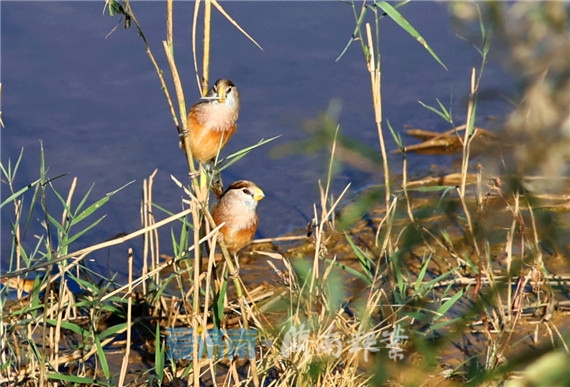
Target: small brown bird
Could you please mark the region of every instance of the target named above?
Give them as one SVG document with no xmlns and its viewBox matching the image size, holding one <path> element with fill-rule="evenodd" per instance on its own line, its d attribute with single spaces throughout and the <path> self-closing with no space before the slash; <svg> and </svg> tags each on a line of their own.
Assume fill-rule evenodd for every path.
<svg viewBox="0 0 570 387">
<path fill-rule="evenodd" d="M 224 242 L 229 251 L 234 255 L 241 249 L 251 242 L 258 226 L 258 216 L 256 210 L 258 202 L 265 197 L 263 191 L 252 182 L 243 180 L 232 183 L 223 194 L 213 210 L 213 219 L 217 225 L 225 223 L 220 230 Z"/>
<path fill-rule="evenodd" d="M 188 134 L 182 139 L 189 141 L 193 157 L 201 163 L 204 164 L 212 161 L 223 148 L 234 133 L 236 129 L 236 120 L 238 119 L 240 104 L 240 98 L 238 90 L 232 81 L 225 79 L 219 79 L 202 99 L 191 107 L 187 117 L 188 125 Z"/>
<path fill-rule="evenodd" d="M 1 284 L 10 288 L 16 289 L 20 289 L 27 293 L 31 293 L 35 286 L 35 280 L 31 279 L 15 278 L 2 278 L 0 281 Z"/>
</svg>

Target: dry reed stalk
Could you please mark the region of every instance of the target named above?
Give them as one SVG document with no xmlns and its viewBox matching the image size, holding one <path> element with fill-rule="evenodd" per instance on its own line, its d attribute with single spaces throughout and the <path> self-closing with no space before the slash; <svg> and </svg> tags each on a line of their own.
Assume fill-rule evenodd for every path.
<svg viewBox="0 0 570 387">
<path fill-rule="evenodd" d="M 478 89 L 478 82 L 475 81 L 476 73 L 475 67 L 474 69 L 473 67 L 471 76 L 470 91 L 467 114 L 464 135 L 462 142 L 462 158 L 461 175 L 462 179 L 459 191 L 460 197 L 464 198 L 469 164 L 470 150 L 470 145 L 474 137 L 474 133 L 472 133 L 475 123 L 474 121 L 475 117 L 475 100 Z"/>
<path fill-rule="evenodd" d="M 209 69 L 210 49 L 211 27 L 211 0 L 204 0 L 204 29 L 203 60 L 202 68 L 203 72 L 201 88 L 202 92 L 202 96 L 206 94 L 208 90 L 209 80 Z"/>
<path fill-rule="evenodd" d="M 313 291 L 316 282 L 319 277 L 319 261 L 322 256 L 322 250 L 324 242 L 322 239 L 323 235 L 324 226 L 330 223 L 329 216 L 328 217 L 329 211 L 327 211 L 330 187 L 332 179 L 332 173 L 338 133 L 340 127 L 337 125 L 333 139 L 326 183 L 324 191 L 320 179 L 318 183 L 319 185 L 321 212 L 321 216 L 319 220 L 316 207 L 314 205 L 314 223 L 316 223 L 315 242 L 315 252 L 313 260 L 313 265 L 311 278 L 311 282 L 309 286 L 309 297 L 313 297 Z M 312 303 L 310 299 L 308 303 Z"/>
<path fill-rule="evenodd" d="M 160 265 L 159 257 L 160 253 L 160 243 L 157 229 L 152 229 L 143 234 L 143 265 L 142 274 L 144 277 L 149 270 L 148 262 L 150 258 L 150 270 L 153 270 Z M 141 204 L 141 224 L 144 229 L 155 224 L 156 222 L 152 206 L 153 200 L 153 189 L 154 179 L 159 170 L 155 169 L 148 179 L 143 180 L 143 200 Z M 153 279 L 156 284 L 160 284 L 160 277 L 158 271 Z M 147 286 L 146 282 L 143 282 L 143 293 L 146 294 L 147 290 L 146 286 Z"/>
<path fill-rule="evenodd" d="M 123 387 L 124 383 L 129 364 L 129 359 L 131 346 L 132 328 L 132 307 L 133 289 L 132 285 L 133 281 L 133 252 L 132 248 L 128 248 L 128 280 L 127 303 L 127 320 L 126 325 L 127 329 L 126 338 L 125 354 L 123 358 L 119 379 L 119 387 Z"/>
<path fill-rule="evenodd" d="M 378 226 L 376 234 L 375 239 L 376 246 L 378 246 L 378 241 L 380 238 L 380 232 L 382 229 L 384 223 L 386 223 L 386 230 L 385 234 L 384 239 L 380 248 L 381 253 L 379 254 L 379 258 L 381 258 L 383 254 L 388 258 L 391 256 L 390 251 L 393 251 L 392 245 L 391 232 L 397 207 L 398 198 L 396 195 L 388 204 L 386 208 L 386 213 L 380 222 Z"/>
<path fill-rule="evenodd" d="M 195 227 L 201 224 L 199 211 L 199 207 L 195 205 L 192 205 L 192 219 L 194 226 L 194 267 L 193 271 L 194 277 L 192 289 L 192 316 L 191 323 L 192 327 L 193 351 L 192 359 L 193 369 L 193 383 L 194 387 L 200 387 L 200 364 L 201 362 L 198 356 L 198 336 L 202 330 L 205 324 L 199 319 L 200 299 L 200 284 L 201 262 L 201 251 L 199 243 L 200 237 L 200 231 L 201 227 Z M 190 384 L 190 379 L 188 381 Z"/>
<path fill-rule="evenodd" d="M 143 197 L 140 208 L 141 226 L 144 228 L 150 224 L 150 206 L 152 206 L 152 202 L 149 201 L 150 193 L 149 191 L 150 189 L 147 179 L 144 179 L 142 189 L 143 187 Z M 152 268 L 154 265 L 152 259 L 150 265 L 148 264 L 149 258 L 150 242 L 150 234 L 146 233 L 143 236 L 143 244 L 142 275 L 145 276 L 148 272 L 150 267 Z M 143 282 L 142 288 L 144 293 L 147 294 L 146 283 L 147 282 Z M 155 172 L 157 171 L 155 168 Z"/>
<path fill-rule="evenodd" d="M 513 251 L 514 237 L 516 230 L 517 224 L 517 220 L 516 215 L 519 211 L 519 195 L 517 191 L 514 196 L 515 202 L 515 206 L 513 215 L 513 219 L 511 223 L 511 227 L 507 234 L 507 238 L 505 247 L 506 257 L 506 270 L 508 278 L 507 293 L 507 305 L 513 305 L 512 290 L 512 275 L 511 277 L 512 270 L 511 270 L 513 259 Z M 510 307 L 507 313 L 507 317 L 509 321 L 512 317 L 512 312 Z"/>
<path fill-rule="evenodd" d="M 50 327 L 50 334 L 54 334 L 50 339 L 52 345 L 51 349 L 50 358 L 50 362 L 57 364 L 59 359 L 59 347 L 61 336 L 61 325 L 63 318 L 63 303 L 65 302 L 70 305 L 71 303 L 66 302 L 67 301 L 72 298 L 69 290 L 64 276 L 62 274 L 62 278 L 60 281 L 59 294 L 55 311 L 54 309 L 56 324 L 52 330 Z"/>
<path fill-rule="evenodd" d="M 370 23 L 366 23 L 366 32 L 368 53 L 367 66 L 370 76 L 373 106 L 379 142 L 383 162 L 385 189 L 385 204 L 387 209 L 390 205 L 390 197 L 391 195 L 389 165 L 382 126 L 383 117 L 382 112 L 381 75 L 381 68 L 380 53 L 375 51 L 374 41 L 372 35 Z M 391 255 L 393 250 L 391 242 L 388 240 L 387 249 L 387 256 Z M 379 30 L 377 27 L 376 32 L 376 45 L 379 45 Z"/>
<path fill-rule="evenodd" d="M 405 152 L 402 152 L 402 159 L 403 157 L 402 166 L 402 184 L 404 195 L 406 201 L 406 205 L 407 213 L 411 223 L 414 225 L 415 221 L 413 213 L 411 200 L 409 194 L 407 187 L 408 187 L 408 171 L 407 156 Z"/>
<path fill-rule="evenodd" d="M 476 71 L 474 67 L 471 74 L 470 91 L 464 135 L 462 142 L 462 156 L 461 179 L 461 184 L 457 189 L 460 201 L 462 205 L 464 214 L 466 218 L 466 228 L 471 239 L 478 258 L 482 259 L 481 253 L 478 242 L 476 238 L 474 225 L 465 199 L 468 170 L 469 166 L 470 146 L 474 136 L 471 135 L 471 130 L 474 126 L 474 117 L 476 109 L 476 96 L 478 92 L 478 82 L 475 81 Z"/>
<path fill-rule="evenodd" d="M 158 273 L 174 263 L 174 260 L 172 260 L 161 264 L 157 267 L 149 272 L 144 276 L 139 277 L 133 281 L 133 286 L 137 286 L 144 281 Z M 124 291 L 128 288 L 128 284 L 120 287 L 113 291 L 106 294 L 100 301 L 104 301 L 119 293 Z M 212 235 L 218 232 L 221 227 L 222 226 L 218 226 L 207 235 L 202 238 L 198 243 L 202 243 L 212 237 Z M 191 252 L 194 248 L 193 246 L 189 248 L 188 252 Z M 190 212 L 190 210 L 185 210 L 180 213 L 186 213 Z M 184 259 L 186 258 L 177 258 L 177 260 Z M 156 223 L 158 224 L 162 222 Z"/>
</svg>

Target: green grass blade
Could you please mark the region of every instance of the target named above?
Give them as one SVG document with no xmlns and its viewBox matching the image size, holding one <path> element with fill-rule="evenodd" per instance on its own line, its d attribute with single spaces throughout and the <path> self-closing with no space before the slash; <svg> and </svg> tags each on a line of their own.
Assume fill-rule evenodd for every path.
<svg viewBox="0 0 570 387">
<path fill-rule="evenodd" d="M 452 269 L 447 272 L 443 273 L 442 274 L 423 285 L 418 291 L 419 293 L 426 291 L 426 290 L 431 288 L 437 283 L 443 280 L 459 269 L 462 269 L 459 266 Z"/>
<path fill-rule="evenodd" d="M 0 162 L 0 171 L 3 173 L 5 177 L 9 182 L 13 182 L 19 168 L 19 165 L 23 157 L 24 148 L 21 148 L 20 153 L 17 159 L 16 163 L 12 169 L 11 164 L 11 159 L 8 159 L 8 163 L 7 168 L 5 168 L 4 164 Z"/>
<path fill-rule="evenodd" d="M 399 133 L 396 133 L 389 120 L 387 122 L 388 127 L 393 138 L 399 150 L 403 152 L 405 147 L 403 146 L 403 142 L 401 137 Z"/>
<path fill-rule="evenodd" d="M 108 363 L 106 357 L 105 352 L 102 346 L 100 341 L 96 335 L 95 338 L 95 343 L 97 351 L 97 354 L 101 364 L 101 368 L 103 371 L 105 377 L 108 381 L 110 378 L 110 372 Z"/>
<path fill-rule="evenodd" d="M 457 292 L 443 304 L 438 309 L 437 311 L 438 315 L 443 316 L 464 294 L 469 287 L 469 285 Z M 433 320 L 437 320 L 440 318 L 438 317 L 437 317 Z"/>
<path fill-rule="evenodd" d="M 105 196 L 91 205 L 89 207 L 72 219 L 71 224 L 72 226 L 77 224 L 84 220 L 109 201 L 110 198 L 107 196 Z"/>
<path fill-rule="evenodd" d="M 0 204 L 0 209 L 5 205 L 11 202 L 15 199 L 22 195 L 29 190 L 35 187 L 39 184 L 40 180 L 41 179 L 38 179 L 33 182 L 22 188 L 16 192 L 11 195 L 2 202 Z"/>
<path fill-rule="evenodd" d="M 455 190 L 456 186 L 427 186 L 423 187 L 415 187 L 407 188 L 407 191 L 410 192 L 414 191 L 421 192 L 429 193 L 434 192 L 451 190 Z"/>
<path fill-rule="evenodd" d="M 227 274 L 223 281 L 220 291 L 216 296 L 215 301 L 213 305 L 213 314 L 214 326 L 219 328 L 223 320 L 224 308 L 224 300 L 227 292 L 228 278 Z"/>
<path fill-rule="evenodd" d="M 165 345 L 161 344 L 160 329 L 160 324 L 156 324 L 155 341 L 155 369 L 157 377 L 159 380 L 159 386 L 164 379 L 165 351 Z"/>
<path fill-rule="evenodd" d="M 356 20 L 356 25 L 352 35 L 348 42 L 337 58 L 336 57 L 335 62 L 337 62 L 342 58 L 352 44 L 354 42 L 358 40 L 362 43 L 361 34 L 361 27 L 365 16 L 367 11 L 367 7 L 362 7 L 360 14 L 356 17 L 357 12 L 353 2 L 350 2 L 354 12 Z"/>
<path fill-rule="evenodd" d="M 393 269 L 393 273 L 396 281 L 398 290 L 400 295 L 405 295 L 406 282 L 403 275 L 401 270 L 400 259 L 400 252 L 394 252 L 388 261 L 391 261 Z"/>
<path fill-rule="evenodd" d="M 90 337 L 91 335 L 90 331 L 83 328 L 73 323 L 66 321 L 61 321 L 60 324 L 61 324 L 61 328 L 69 330 L 75 333 L 84 337 Z M 54 319 L 48 319 L 47 318 L 46 323 L 56 326 L 58 323 L 58 321 Z"/>
<path fill-rule="evenodd" d="M 67 244 L 69 245 L 94 227 L 98 225 L 102 220 L 106 218 L 107 215 L 103 215 L 98 219 L 88 226 L 72 236 L 67 238 Z"/>
<path fill-rule="evenodd" d="M 416 291 L 420 288 L 428 268 L 429 264 L 431 261 L 431 254 L 426 260 L 423 265 L 419 273 L 418 274 L 414 287 Z"/>
<path fill-rule="evenodd" d="M 248 154 L 250 151 L 270 142 L 282 136 L 280 135 L 267 139 L 262 139 L 257 143 L 253 145 L 240 150 L 234 153 L 229 155 L 217 163 L 217 165 L 224 164 L 219 167 L 218 171 L 220 172 L 227 168 Z"/>
<path fill-rule="evenodd" d="M 357 277 L 364 279 L 368 284 L 372 285 L 372 279 L 375 274 L 375 264 L 370 257 L 355 244 L 346 232 L 345 237 L 349 244 L 352 250 L 357 257 L 361 266 L 365 271 L 365 278 L 363 278 L 361 273 L 359 273 L 352 269 L 348 268 L 347 267 L 347 271 L 354 274 L 358 273 Z"/>
<path fill-rule="evenodd" d="M 419 104 L 423 107 L 433 112 L 439 116 L 447 122 L 452 122 L 452 119 L 450 111 L 438 100 L 440 99 L 436 99 L 439 105 L 439 109 L 436 108 L 432 106 L 428 105 L 423 102 L 419 100 L 418 101 Z"/>
<path fill-rule="evenodd" d="M 58 220 L 48 213 L 46 213 L 46 216 L 51 224 L 57 228 L 58 232 L 62 234 L 63 235 L 66 231 L 64 227 L 60 224 Z M 61 247 L 60 245 L 59 247 Z"/>
<path fill-rule="evenodd" d="M 446 66 L 428 44 L 426 41 L 412 25 L 404 18 L 400 12 L 395 9 L 392 5 L 385 1 L 375 2 L 374 5 L 380 8 L 393 20 L 409 34 L 419 42 L 432 56 L 441 66 L 447 70 Z"/>
<path fill-rule="evenodd" d="M 75 209 L 75 213 L 74 214 L 76 218 L 78 213 L 82 209 L 91 193 L 94 187 L 94 184 L 92 184 L 81 200 L 77 205 Z"/>
<path fill-rule="evenodd" d="M 65 382 L 81 384 L 88 385 L 94 385 L 95 381 L 93 379 L 85 377 L 81 377 L 73 375 L 67 375 L 50 373 L 47 375 L 48 379 L 57 380 L 59 380 Z"/>
<path fill-rule="evenodd" d="M 461 322 L 463 319 L 463 317 L 457 317 L 457 318 L 450 320 L 441 322 L 441 323 L 430 326 L 429 330 L 431 331 L 435 331 L 441 328 L 443 328 L 447 326 Z"/>
<path fill-rule="evenodd" d="M 365 282 L 366 284 L 371 285 L 372 285 L 371 277 L 360 272 L 337 261 L 332 261 L 331 259 L 327 259 L 324 261 L 330 264 L 331 263 L 337 267 L 358 278 Z"/>
<path fill-rule="evenodd" d="M 128 323 L 124 322 L 116 325 L 114 325 L 102 332 L 97 335 L 97 336 L 99 340 L 103 340 L 108 337 L 118 334 L 125 330 L 126 330 L 127 324 Z"/>
</svg>

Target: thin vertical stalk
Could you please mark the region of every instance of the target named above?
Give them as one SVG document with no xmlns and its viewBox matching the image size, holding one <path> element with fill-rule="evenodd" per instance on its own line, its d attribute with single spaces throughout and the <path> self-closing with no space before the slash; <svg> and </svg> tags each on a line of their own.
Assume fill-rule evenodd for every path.
<svg viewBox="0 0 570 387">
<path fill-rule="evenodd" d="M 407 161 L 407 156 L 405 152 L 404 150 L 402 153 L 403 157 L 402 176 L 402 182 L 403 190 L 406 201 L 406 206 L 408 215 L 412 224 L 416 221 L 415 220 L 412 209 L 411 202 L 409 194 L 407 184 L 408 186 L 408 179 L 407 170 L 408 166 Z"/>
<path fill-rule="evenodd" d="M 200 281 L 201 263 L 200 234 L 201 227 L 194 226 L 194 257 L 192 307 L 192 320 L 193 354 L 192 358 L 193 364 L 193 385 L 196 387 L 200 387 L 200 360 L 198 357 L 198 333 L 203 327 L 200 321 L 199 313 L 200 307 Z M 199 206 L 193 206 L 192 217 L 194 225 L 199 225 L 200 221 Z"/>
<path fill-rule="evenodd" d="M 204 41 L 203 52 L 202 85 L 202 95 L 205 95 L 207 93 L 209 81 L 209 63 L 210 53 L 211 31 L 211 0 L 204 0 Z"/>
<path fill-rule="evenodd" d="M 473 138 L 472 133 L 474 125 L 475 107 L 475 101 L 477 90 L 477 85 L 475 81 L 476 71 L 473 67 L 471 77 L 471 88 L 468 107 L 466 127 L 465 128 L 463 142 L 461 176 L 461 183 L 459 191 L 460 196 L 464 198 L 465 194 L 467 174 L 469 164 L 470 148 L 470 144 Z"/>
<path fill-rule="evenodd" d="M 125 356 L 124 354 L 119 380 L 119 386 L 123 387 L 125 378 L 129 363 L 129 359 L 131 344 L 131 337 L 132 315 L 132 295 L 133 287 L 132 289 L 133 277 L 133 252 L 132 248 L 129 248 L 128 253 L 128 280 L 127 303 L 127 322 L 126 326 L 127 328 Z"/>
<path fill-rule="evenodd" d="M 166 39 L 167 44 L 169 47 L 173 47 L 173 24 L 172 20 L 173 8 L 173 1 L 167 1 L 166 22 Z"/>
<path fill-rule="evenodd" d="M 173 0 L 167 0 L 167 34 L 166 41 L 163 41 L 163 47 L 171 72 L 178 103 L 181 126 L 181 129 L 179 126 L 179 132 L 184 138 L 188 132 L 185 99 L 182 84 L 174 58 L 174 49 L 172 25 Z M 189 141 L 183 141 L 190 176 L 195 186 L 195 167 Z"/>
<path fill-rule="evenodd" d="M 512 296 L 512 275 L 513 247 L 514 237 L 516 232 L 517 222 L 517 215 L 519 212 L 519 194 L 517 191 L 514 196 L 514 203 L 513 218 L 510 229 L 507 234 L 507 239 L 505 247 L 506 253 L 506 272 L 508 277 L 507 290 L 507 304 L 510 306 L 507 311 L 507 318 L 510 320 L 512 317 L 512 307 L 513 303 Z"/>
<path fill-rule="evenodd" d="M 155 229 L 151 229 L 143 234 L 143 264 L 142 275 L 145 276 L 149 270 L 148 260 L 150 255 L 150 270 L 153 270 L 160 265 L 159 258 L 159 242 L 158 231 Z M 159 170 L 155 169 L 148 179 L 143 180 L 143 200 L 141 206 L 141 223 L 143 228 L 146 228 L 155 224 L 155 219 L 152 211 L 153 193 L 153 188 L 154 178 Z M 160 274 L 156 272 L 154 280 L 158 285 L 160 278 Z M 142 281 L 143 293 L 146 293 L 146 281 Z"/>
<path fill-rule="evenodd" d="M 319 180 L 321 211 L 321 217 L 316 228 L 317 228 L 315 244 L 316 245 L 310 286 L 310 296 L 312 298 L 315 282 L 319 277 L 319 263 L 322 253 L 321 249 L 322 247 L 321 243 L 322 243 L 321 237 L 324 225 L 328 220 L 328 200 L 332 179 L 334 159 L 336 152 L 338 132 L 341 126 L 337 125 L 334 136 L 331 151 L 326 183 L 324 191 Z M 317 222 L 318 216 L 316 208 L 314 208 L 314 218 Z"/>
<path fill-rule="evenodd" d="M 370 23 L 366 23 L 366 31 L 368 50 L 368 61 L 367 66 L 370 74 L 374 112 L 383 164 L 385 185 L 385 203 L 387 210 L 390 206 L 390 198 L 391 194 L 390 183 L 389 166 L 382 126 L 382 109 L 381 86 L 380 55 L 378 52 L 377 60 L 375 55 L 374 42 L 372 35 Z M 392 244 L 390 240 L 387 246 L 388 250 L 386 256 L 390 256 L 392 252 Z M 376 30 L 377 38 L 377 42 L 379 39 L 379 29 Z"/>
<path fill-rule="evenodd" d="M 145 228 L 147 227 L 149 222 L 148 215 L 149 192 L 148 180 L 144 178 L 143 183 L 143 197 L 140 210 L 141 222 L 142 227 Z M 149 266 L 148 261 L 149 257 L 150 239 L 149 233 L 145 233 L 143 236 L 143 257 L 142 261 L 143 265 L 142 270 L 142 276 L 146 276 L 149 270 Z M 146 289 L 146 281 L 143 281 L 142 285 L 143 289 L 143 294 L 147 294 Z"/>
</svg>

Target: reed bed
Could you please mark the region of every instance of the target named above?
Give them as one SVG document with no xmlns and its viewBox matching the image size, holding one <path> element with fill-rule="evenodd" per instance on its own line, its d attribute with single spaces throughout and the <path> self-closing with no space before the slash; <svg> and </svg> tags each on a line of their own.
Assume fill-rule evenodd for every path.
<svg viewBox="0 0 570 387">
<path fill-rule="evenodd" d="M 0 203 L 4 212 L 11 208 L 13 243 L 9 268 L 2 268 L 0 340 L 0 385 L 29 386 L 260 386 L 499 385 L 563 385 L 569 378 L 570 275 L 569 210 L 570 180 L 563 174 L 569 160 L 568 149 L 557 145 L 568 140 L 568 117 L 564 109 L 551 110 L 548 129 L 555 132 L 548 147 L 559 169 L 540 176 L 542 157 L 530 162 L 528 156 L 545 150 L 542 144 L 510 138 L 523 139 L 520 116 L 540 116 L 524 97 L 505 125 L 505 132 L 492 140 L 501 152 L 501 162 L 488 162 L 494 154 L 473 157 L 472 152 L 483 130 L 476 125 L 479 90 L 490 48 L 491 30 L 501 20 L 487 18 L 492 13 L 506 17 L 523 5 L 471 7 L 479 26 L 481 65 L 471 71 L 464 124 L 456 126 L 447 106 L 422 104 L 449 122 L 450 131 L 443 136 L 422 133 L 430 142 L 422 150 L 456 148 L 461 154 L 460 170 L 452 175 L 410 181 L 406 159 L 419 148 L 409 148 L 383 115 L 379 22 L 386 18 L 394 20 L 445 66 L 425 41 L 397 10 L 405 4 L 376 3 L 352 4 L 356 26 L 351 43 L 360 43 L 368 73 L 379 143 L 377 151 L 354 145 L 335 121 L 325 118 L 319 123 L 331 158 L 325 180 L 316 182 L 321 195 L 308 228 L 291 236 L 255 241 L 236 263 L 220 240 L 210 212 L 209 175 L 196 167 L 189 148 L 186 152 L 189 171 L 187 183 L 173 179 L 186 199 L 179 213 L 168 212 L 153 196 L 155 172 L 142 183 L 141 229 L 83 249 L 75 249 L 77 239 L 101 223 L 100 210 L 121 188 L 97 199 L 74 194 L 79 180 L 74 179 L 67 192 L 56 191 L 42 150 L 38 179 L 23 188 L 13 185 L 23 155 L 2 165 L 3 182 L 10 193 Z M 108 9 L 124 23 L 137 29 L 162 84 L 178 135 L 187 129 L 184 93 L 176 67 L 172 29 L 173 1 L 168 0 L 165 51 L 171 79 L 160 69 L 129 2 L 107 1 Z M 351 162 L 354 152 L 364 157 L 374 154 L 365 164 L 384 170 L 384 181 L 361 192 L 356 199 L 346 200 L 351 185 L 336 193 L 333 189 L 335 164 L 341 160 Z M 237 25 L 216 0 L 196 1 L 193 42 L 197 84 L 203 93 L 209 83 L 209 40 L 212 6 Z M 91 271 L 85 261 L 92 253 L 130 241 L 140 242 L 143 268 L 135 271 L 133 251 L 125 248 L 122 258 L 129 262 L 126 284 Z M 563 72 L 555 60 L 550 73 L 530 68 L 526 98 L 553 100 L 569 89 L 567 81 L 544 90 L 545 81 Z M 237 332 L 253 333 L 255 344 L 247 356 L 230 345 Z M 188 329 L 189 352 L 181 358 L 173 357 L 174 337 L 180 328 Z M 31 217 L 40 217 L 45 231 L 31 243 L 24 236 Z M 217 163 L 220 172 L 249 152 L 273 140 L 263 140 Z M 395 137 L 402 166 L 389 165 L 386 135 Z M 527 15 L 556 18 L 552 7 L 527 4 Z M 200 347 L 214 332 L 221 333 L 217 345 L 227 350 L 211 354 Z M 200 10 L 203 16 L 201 70 L 197 42 Z M 163 254 L 160 235 L 169 235 L 173 256 Z M 256 269 L 271 273 L 273 280 L 252 281 Z M 541 127 L 533 120 L 525 128 L 535 139 Z M 458 18 L 465 17 L 467 5 L 450 5 Z M 47 208 L 47 196 L 59 199 L 59 208 Z M 547 53 L 536 61 L 554 58 Z M 555 28 L 548 33 L 566 35 Z M 245 262 L 249 253 L 255 263 Z"/>
</svg>

